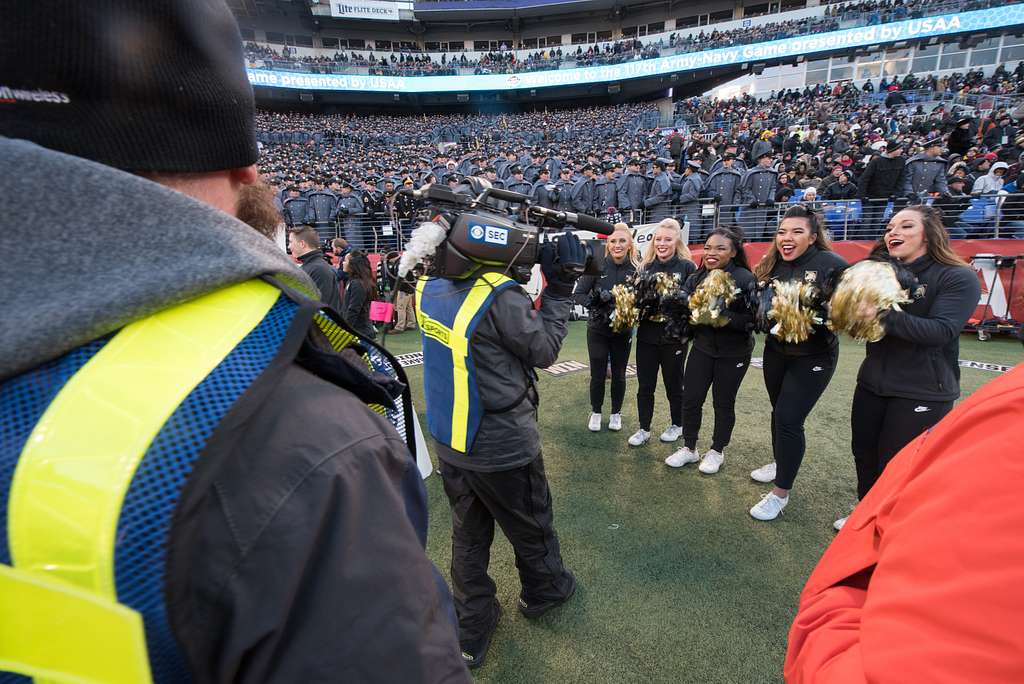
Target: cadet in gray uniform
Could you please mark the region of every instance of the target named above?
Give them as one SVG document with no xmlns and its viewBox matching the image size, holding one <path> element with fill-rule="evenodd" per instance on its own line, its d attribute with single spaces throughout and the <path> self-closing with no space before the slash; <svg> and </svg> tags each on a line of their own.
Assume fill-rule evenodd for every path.
<svg viewBox="0 0 1024 684">
<path fill-rule="evenodd" d="M 522 168 L 517 164 L 513 164 L 508 167 L 510 177 L 506 183 L 506 189 L 510 191 L 515 192 L 529 196 L 533 195 L 533 185 L 527 182 L 524 177 Z"/>
<path fill-rule="evenodd" d="M 640 159 L 632 158 L 627 161 L 627 171 L 617 179 L 618 207 L 625 220 L 635 224 L 643 223 L 643 214 L 644 202 L 647 192 L 647 180 L 640 172 Z"/>
<path fill-rule="evenodd" d="M 904 176 L 903 194 L 914 204 L 919 203 L 928 195 L 935 193 L 942 196 L 949 196 L 949 190 L 946 178 L 948 161 L 941 155 L 941 138 L 937 136 L 924 141 L 924 153 L 916 155 L 907 160 Z"/>
<path fill-rule="evenodd" d="M 680 207 L 678 219 L 681 225 L 688 223 L 688 234 L 691 240 L 700 233 L 699 220 L 701 211 L 699 199 L 702 191 L 702 178 L 699 172 L 701 165 L 700 161 L 690 159 L 687 163 L 681 184 L 678 202 Z"/>
<path fill-rule="evenodd" d="M 554 183 L 555 189 L 553 196 L 555 199 L 555 209 L 567 212 L 574 212 L 572 197 L 575 182 L 572 175 L 572 171 L 567 168 L 562 168 L 560 172 L 560 178 Z"/>
<path fill-rule="evenodd" d="M 595 214 L 595 201 L 596 197 L 594 173 L 595 169 L 592 165 L 588 164 L 583 167 L 583 177 L 576 181 L 571 190 L 572 211 L 579 213 L 591 215 Z"/>
<path fill-rule="evenodd" d="M 597 179 L 594 186 L 595 194 L 595 215 L 599 216 L 605 214 L 609 208 L 618 207 L 618 194 L 616 174 L 616 170 L 619 166 L 618 162 L 612 161 L 607 161 L 603 167 L 603 176 Z"/>
<path fill-rule="evenodd" d="M 746 173 L 741 184 L 742 203 L 747 206 L 743 209 L 740 222 L 748 240 L 768 239 L 770 235 L 768 231 L 770 218 L 778 183 L 778 173 L 772 167 L 772 157 L 770 152 L 764 152 L 757 160 L 757 165 Z"/>
<path fill-rule="evenodd" d="M 551 193 L 555 186 L 551 182 L 550 175 L 547 169 L 541 169 L 538 179 L 532 186 L 531 194 L 534 204 L 550 209 L 555 209 L 556 199 Z"/>
<path fill-rule="evenodd" d="M 651 185 L 643 202 L 643 206 L 647 211 L 647 221 L 653 224 L 671 216 L 671 203 L 672 195 L 671 180 L 666 170 L 667 165 L 666 160 L 658 158 L 653 164 L 657 173 L 654 177 Z"/>
<path fill-rule="evenodd" d="M 735 222 L 736 207 L 743 202 L 740 191 L 745 171 L 737 167 L 734 153 L 726 152 L 718 169 L 712 172 L 705 186 L 704 195 L 719 204 L 719 223 L 728 225 Z M 709 220 L 704 232 L 710 232 L 713 221 Z"/>
<path fill-rule="evenodd" d="M 346 182 L 342 184 L 342 194 L 335 206 L 331 221 L 341 219 L 343 235 L 353 249 L 367 250 L 373 248 L 373 240 L 372 235 L 366 235 L 367 227 L 361 223 L 364 212 L 364 205 L 360 198 L 352 193 L 352 185 Z"/>
</svg>

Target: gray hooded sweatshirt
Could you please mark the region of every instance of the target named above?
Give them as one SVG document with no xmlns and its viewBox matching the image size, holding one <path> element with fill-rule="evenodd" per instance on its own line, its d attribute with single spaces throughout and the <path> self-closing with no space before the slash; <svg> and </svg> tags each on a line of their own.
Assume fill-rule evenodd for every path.
<svg viewBox="0 0 1024 684">
<path fill-rule="evenodd" d="M 3 265 L 0 274 L 0 382 L 153 313 L 201 295 L 263 275 L 275 275 L 312 294 L 316 287 L 279 247 L 237 219 L 182 194 L 142 178 L 91 161 L 51 151 L 29 142 L 0 137 L 0 164 L 9 171 L 0 175 L 0 255 Z"/>
</svg>

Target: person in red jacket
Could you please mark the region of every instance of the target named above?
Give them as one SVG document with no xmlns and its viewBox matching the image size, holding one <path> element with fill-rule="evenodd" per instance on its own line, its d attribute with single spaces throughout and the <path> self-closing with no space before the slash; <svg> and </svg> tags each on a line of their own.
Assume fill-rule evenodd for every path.
<svg viewBox="0 0 1024 684">
<path fill-rule="evenodd" d="M 1024 364 L 973 394 L 935 426 L 911 442 L 895 457 L 820 560 L 803 590 L 798 611 L 790 631 L 784 673 L 789 684 L 873 682 L 968 682 L 982 684 L 1024 681 L 1024 510 L 1020 505 L 1020 493 L 1024 487 L 1024 462 L 1019 444 L 1024 430 Z"/>
</svg>

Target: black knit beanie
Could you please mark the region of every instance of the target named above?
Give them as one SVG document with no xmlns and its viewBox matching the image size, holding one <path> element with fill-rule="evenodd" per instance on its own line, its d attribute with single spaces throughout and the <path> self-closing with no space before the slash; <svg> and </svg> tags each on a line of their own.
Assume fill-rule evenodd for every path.
<svg viewBox="0 0 1024 684">
<path fill-rule="evenodd" d="M 128 171 L 201 172 L 243 167 L 256 163 L 258 153 L 255 139 L 253 94 L 245 72 L 240 35 L 235 20 L 222 0 L 0 0 L 0 135 L 30 140 L 43 146 Z"/>
</svg>

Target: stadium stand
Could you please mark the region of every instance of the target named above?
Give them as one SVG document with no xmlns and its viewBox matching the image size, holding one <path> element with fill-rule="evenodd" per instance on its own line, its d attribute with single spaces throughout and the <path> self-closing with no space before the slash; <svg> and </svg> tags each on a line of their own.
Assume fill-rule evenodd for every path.
<svg viewBox="0 0 1024 684">
<path fill-rule="evenodd" d="M 423 76 L 473 74 L 506 74 L 612 64 L 785 39 L 848 28 L 873 25 L 1014 4 L 989 0 L 969 0 L 965 2 L 937 2 L 884 0 L 837 4 L 826 8 L 821 15 L 759 24 L 728 30 L 681 30 L 616 41 L 608 41 L 547 50 L 505 49 L 468 57 L 464 54 L 432 53 L 411 50 L 383 53 L 365 50 L 301 56 L 296 48 L 277 48 L 251 41 L 246 44 L 246 54 L 254 66 L 270 69 L 329 74 L 361 74 L 391 76 Z"/>
<path fill-rule="evenodd" d="M 263 148 L 262 169 L 277 191 L 288 223 L 316 223 L 325 238 L 343 235 L 356 245 L 377 250 L 397 248 L 423 208 L 395 190 L 435 182 L 456 184 L 465 175 L 480 175 L 543 202 L 605 216 L 623 215 L 637 224 L 649 218 L 617 190 L 623 186 L 634 158 L 647 195 L 659 158 L 672 160 L 673 205 L 670 214 L 689 220 L 692 242 L 717 223 L 739 223 L 753 240 L 766 239 L 780 212 L 791 202 L 810 199 L 825 210 L 834 236 L 843 240 L 876 238 L 886 217 L 918 191 L 905 185 L 914 161 L 930 138 L 946 147 L 942 178 L 948 188 L 927 199 L 943 207 L 954 237 L 1011 237 L 1023 232 L 1024 195 L 1016 195 L 1024 138 L 1018 140 L 1019 97 L 1024 91 L 1023 62 L 1011 72 L 1001 66 L 987 76 L 980 70 L 943 76 L 907 74 L 904 78 L 788 89 L 763 98 L 748 96 L 725 100 L 697 97 L 676 102 L 672 127 L 659 127 L 659 114 L 650 103 L 499 114 L 341 115 L 260 112 L 257 132 Z M 760 197 L 757 206 L 749 188 L 724 188 L 713 178 L 728 152 L 737 155 L 732 166 L 745 173 L 767 149 L 775 181 L 770 197 Z M 346 182 L 363 207 L 344 215 L 308 220 L 304 197 L 315 191 L 339 197 Z M 616 183 L 615 204 L 572 206 L 573 192 L 581 182 Z M 682 180 L 677 171 L 698 160 L 703 190 L 698 213 L 679 204 Z M 896 161 L 881 163 L 886 147 L 903 148 Z M 589 164 L 596 169 L 598 181 L 584 181 L 583 171 Z M 968 122 L 967 135 L 955 134 L 959 122 Z M 998 161 L 1005 167 L 999 177 L 989 172 Z M 896 171 L 878 173 L 879 165 Z"/>
</svg>

